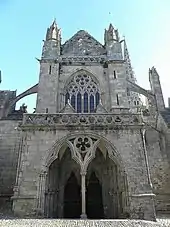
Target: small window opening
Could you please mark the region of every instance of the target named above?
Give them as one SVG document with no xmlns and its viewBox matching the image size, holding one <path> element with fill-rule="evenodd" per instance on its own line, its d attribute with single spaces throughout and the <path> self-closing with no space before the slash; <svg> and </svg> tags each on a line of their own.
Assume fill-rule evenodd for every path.
<svg viewBox="0 0 170 227">
<path fill-rule="evenodd" d="M 130 92 L 128 87 L 127 90 L 127 96 L 130 96 Z"/>
<path fill-rule="evenodd" d="M 139 105 L 139 101 L 137 101 L 137 105 Z"/>
<path fill-rule="evenodd" d="M 108 68 L 108 63 L 106 61 L 103 65 L 103 68 Z"/>
<path fill-rule="evenodd" d="M 51 74 L 52 68 L 50 64 L 49 70 L 49 74 Z"/>
<path fill-rule="evenodd" d="M 48 113 L 48 108 L 46 108 L 45 113 Z"/>
<path fill-rule="evenodd" d="M 134 101 L 134 105 L 136 105 L 136 101 Z"/>
<path fill-rule="evenodd" d="M 114 79 L 118 78 L 117 77 L 116 75 L 116 71 L 114 69 Z"/>
<path fill-rule="evenodd" d="M 118 94 L 116 95 L 117 101 L 117 105 L 119 105 L 119 99 Z"/>
</svg>

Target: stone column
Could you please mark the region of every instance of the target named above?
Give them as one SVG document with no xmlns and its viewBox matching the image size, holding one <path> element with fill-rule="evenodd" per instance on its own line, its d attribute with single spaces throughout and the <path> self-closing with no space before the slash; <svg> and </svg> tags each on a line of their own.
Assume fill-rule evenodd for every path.
<svg viewBox="0 0 170 227">
<path fill-rule="evenodd" d="M 86 219 L 87 218 L 86 211 L 86 189 L 85 182 L 86 172 L 81 172 L 81 186 L 82 200 L 82 212 L 81 217 L 82 219 Z"/>
<path fill-rule="evenodd" d="M 41 173 L 39 177 L 39 184 L 38 193 L 37 198 L 38 196 L 37 207 L 37 214 L 41 216 L 44 216 L 44 209 L 45 193 L 45 184 L 46 180 L 47 172 L 43 172 L 45 173 Z"/>
</svg>

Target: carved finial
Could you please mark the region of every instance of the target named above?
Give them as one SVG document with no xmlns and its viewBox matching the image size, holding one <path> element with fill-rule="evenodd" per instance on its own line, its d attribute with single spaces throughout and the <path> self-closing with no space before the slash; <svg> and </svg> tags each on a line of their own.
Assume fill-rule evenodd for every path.
<svg viewBox="0 0 170 227">
<path fill-rule="evenodd" d="M 109 30 L 105 29 L 105 44 L 111 41 L 111 42 L 115 41 L 113 42 L 119 42 L 119 36 L 118 29 L 115 29 L 111 23 L 110 24 L 108 29 Z"/>
<path fill-rule="evenodd" d="M 56 22 L 56 18 L 54 18 L 53 25 L 53 26 L 57 26 Z"/>
<path fill-rule="evenodd" d="M 113 23 L 110 23 L 108 31 L 113 31 L 114 29 L 113 25 L 111 24 Z"/>
<path fill-rule="evenodd" d="M 60 29 L 58 29 L 56 21 L 56 20 L 55 18 L 51 26 L 49 26 L 51 27 L 47 29 L 46 40 L 51 40 L 49 39 L 58 40 L 60 39 Z"/>
</svg>

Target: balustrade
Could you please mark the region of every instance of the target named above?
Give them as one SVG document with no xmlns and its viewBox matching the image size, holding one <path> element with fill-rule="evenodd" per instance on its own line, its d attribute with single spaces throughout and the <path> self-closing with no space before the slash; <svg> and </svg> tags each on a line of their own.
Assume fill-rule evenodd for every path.
<svg viewBox="0 0 170 227">
<path fill-rule="evenodd" d="M 33 125 L 52 126 L 58 125 L 79 126 L 88 126 L 93 125 L 97 126 L 126 125 L 140 125 L 142 124 L 141 115 L 137 114 L 114 114 L 110 113 L 102 114 L 92 113 L 82 114 L 72 113 L 70 114 L 66 113 L 46 114 L 42 114 L 36 113 L 34 114 L 24 114 L 23 121 L 22 125 L 29 126 Z"/>
</svg>

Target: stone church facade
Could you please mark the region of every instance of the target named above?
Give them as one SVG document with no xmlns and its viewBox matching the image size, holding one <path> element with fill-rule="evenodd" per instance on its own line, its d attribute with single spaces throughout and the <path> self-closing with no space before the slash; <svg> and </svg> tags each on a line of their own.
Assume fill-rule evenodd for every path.
<svg viewBox="0 0 170 227">
<path fill-rule="evenodd" d="M 170 145 L 169 125 L 170 115 L 170 109 L 165 107 L 159 76 L 154 66 L 149 71 L 149 78 L 151 89 L 147 90 L 137 85 L 135 76 L 132 69 L 126 41 L 120 39 L 118 31 L 110 24 L 109 28 L 105 30 L 104 39 L 104 46 L 84 30 L 80 30 L 70 39 L 61 45 L 61 32 L 54 20 L 52 25 L 48 28 L 42 51 L 42 58 L 38 59 L 40 66 L 39 83 L 17 96 L 15 91 L 0 91 L 0 205 L 0 210 L 7 211 L 12 210 L 15 216 L 24 217 L 69 218 L 89 218 L 100 219 L 133 218 L 138 219 L 155 220 L 156 214 L 170 211 L 170 179 L 169 175 L 170 161 L 169 153 Z M 24 97 L 37 92 L 37 101 L 34 113 L 26 113 L 26 109 L 23 105 L 19 110 L 15 110 L 15 103 Z M 140 99 L 141 94 L 146 97 L 147 105 L 143 105 Z"/>
</svg>

